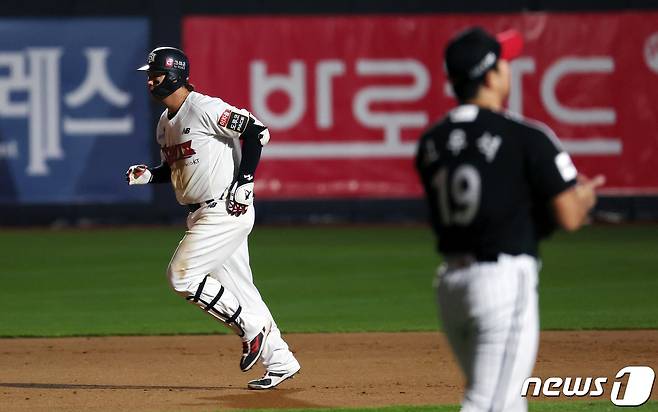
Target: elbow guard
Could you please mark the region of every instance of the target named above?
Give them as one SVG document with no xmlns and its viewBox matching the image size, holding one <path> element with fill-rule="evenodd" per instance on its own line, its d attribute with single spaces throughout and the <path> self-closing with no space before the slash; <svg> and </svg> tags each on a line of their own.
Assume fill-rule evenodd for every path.
<svg viewBox="0 0 658 412">
<path fill-rule="evenodd" d="M 259 135 L 259 139 L 262 146 L 265 146 L 270 140 L 270 136 L 269 129 L 265 128 Z"/>
<path fill-rule="evenodd" d="M 262 146 L 264 146 L 269 142 L 270 138 L 270 134 L 268 129 L 264 125 L 264 124 L 251 115 L 248 124 L 245 130 L 240 137 L 243 139 L 256 139 L 256 137 Z"/>
</svg>

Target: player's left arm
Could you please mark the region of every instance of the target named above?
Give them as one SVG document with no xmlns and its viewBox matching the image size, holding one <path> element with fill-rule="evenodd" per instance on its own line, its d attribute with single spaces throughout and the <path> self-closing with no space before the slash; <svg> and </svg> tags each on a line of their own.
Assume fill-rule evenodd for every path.
<svg viewBox="0 0 658 412">
<path fill-rule="evenodd" d="M 227 207 L 230 214 L 238 216 L 246 212 L 248 206 L 253 205 L 254 193 L 254 175 L 260 160 L 262 147 L 270 141 L 270 134 L 265 125 L 249 112 L 243 109 L 239 109 L 222 102 L 211 108 L 211 116 L 215 116 L 213 124 L 217 136 L 232 139 L 239 138 L 241 142 L 241 159 L 236 176 L 229 190 Z"/>
<path fill-rule="evenodd" d="M 535 202 L 535 207 L 541 212 L 543 208 L 547 207 L 551 209 L 554 220 L 542 233 L 542 228 L 545 223 L 542 218 L 548 220 L 546 213 L 534 213 L 540 236 L 544 236 L 551 232 L 555 223 L 564 229 L 570 231 L 576 230 L 584 224 L 590 210 L 594 207 L 596 200 L 595 189 L 604 184 L 605 180 L 601 175 L 590 180 L 579 175 L 570 157 L 552 131 L 548 128 L 536 129 L 525 139 L 530 186 L 533 191 Z"/>
<path fill-rule="evenodd" d="M 263 146 L 269 142 L 270 138 L 269 130 L 256 118 L 250 115 L 245 130 L 241 133 L 240 138 L 242 140 L 241 155 L 241 161 L 238 170 L 238 174 L 229 191 L 229 200 L 228 205 L 229 213 L 238 216 L 246 212 L 247 208 L 253 203 L 254 197 L 254 176 L 259 163 Z"/>
</svg>

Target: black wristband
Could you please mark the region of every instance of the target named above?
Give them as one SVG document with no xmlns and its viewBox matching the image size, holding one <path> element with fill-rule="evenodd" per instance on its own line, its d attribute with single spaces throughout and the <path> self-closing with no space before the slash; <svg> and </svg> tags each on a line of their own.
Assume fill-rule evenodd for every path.
<svg viewBox="0 0 658 412">
<path fill-rule="evenodd" d="M 169 182 L 171 178 L 171 170 L 169 166 L 165 161 L 158 166 L 153 168 L 148 168 L 152 175 L 151 181 L 148 183 L 162 183 Z"/>
</svg>

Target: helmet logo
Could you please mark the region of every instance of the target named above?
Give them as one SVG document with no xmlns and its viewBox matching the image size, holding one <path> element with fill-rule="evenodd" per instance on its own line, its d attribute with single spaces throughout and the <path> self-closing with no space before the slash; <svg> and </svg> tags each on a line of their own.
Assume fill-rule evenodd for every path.
<svg viewBox="0 0 658 412">
<path fill-rule="evenodd" d="M 149 64 L 155 61 L 155 53 L 153 52 L 151 52 L 148 57 L 148 59 L 147 63 Z"/>
<path fill-rule="evenodd" d="M 165 65 L 165 67 L 170 68 L 172 67 L 174 62 L 173 58 L 168 57 L 170 58 L 166 58 Z"/>
</svg>

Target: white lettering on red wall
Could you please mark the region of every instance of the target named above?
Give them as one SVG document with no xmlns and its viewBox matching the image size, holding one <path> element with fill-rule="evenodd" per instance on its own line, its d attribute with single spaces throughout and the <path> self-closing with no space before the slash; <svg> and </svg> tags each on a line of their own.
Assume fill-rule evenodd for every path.
<svg viewBox="0 0 658 412">
<path fill-rule="evenodd" d="M 334 197 L 418 197 L 421 193 L 412 163 L 417 137 L 456 103 L 444 73 L 442 53 L 448 39 L 467 26 L 480 25 L 493 32 L 516 27 L 527 38 L 523 55 L 512 63 L 512 89 L 508 103 L 509 110 L 547 123 L 562 140 L 580 171 L 586 174 L 604 173 L 608 179 L 608 193 L 658 193 L 658 179 L 652 171 L 658 156 L 658 109 L 653 102 L 658 94 L 658 13 L 589 14 L 510 14 L 506 15 L 273 17 L 186 17 L 184 24 L 184 44 L 192 63 L 191 81 L 203 92 L 219 96 L 234 105 L 248 108 L 272 130 L 272 141 L 263 152 L 264 159 L 257 174 L 257 189 L 262 197 L 281 198 Z M 249 48 L 238 42 L 232 48 L 230 38 L 249 38 Z M 255 24 L 268 30 L 251 31 Z"/>
</svg>

